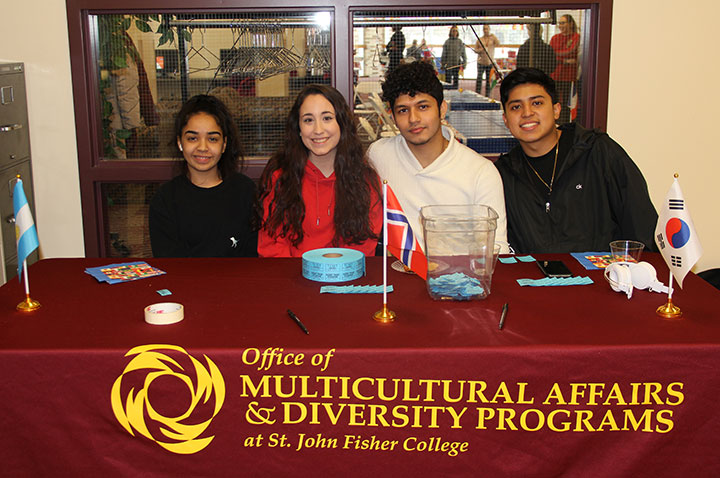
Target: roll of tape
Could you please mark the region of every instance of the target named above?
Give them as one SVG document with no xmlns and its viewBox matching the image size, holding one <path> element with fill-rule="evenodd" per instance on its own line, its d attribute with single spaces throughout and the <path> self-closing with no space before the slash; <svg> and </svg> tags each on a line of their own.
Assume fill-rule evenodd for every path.
<svg viewBox="0 0 720 478">
<path fill-rule="evenodd" d="M 167 325 L 176 323 L 182 321 L 184 318 L 184 309 L 183 304 L 167 302 L 165 303 L 159 303 L 148 306 L 144 309 L 145 320 L 148 324 L 155 325 Z"/>
<path fill-rule="evenodd" d="M 363 276 L 365 272 L 365 257 L 363 253 L 354 249 L 340 248 L 323 248 L 305 252 L 302 256 L 303 270 L 303 276 L 308 279 L 320 282 L 341 282 L 353 280 Z"/>
</svg>

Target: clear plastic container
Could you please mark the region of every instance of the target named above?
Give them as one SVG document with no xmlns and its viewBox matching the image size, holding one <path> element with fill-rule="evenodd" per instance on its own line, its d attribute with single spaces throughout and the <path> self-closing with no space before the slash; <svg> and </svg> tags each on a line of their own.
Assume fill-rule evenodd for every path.
<svg viewBox="0 0 720 478">
<path fill-rule="evenodd" d="M 437 300 L 478 300 L 486 298 L 490 294 L 492 277 L 500 248 L 495 243 L 495 234 L 498 216 L 497 212 L 490 206 L 476 204 L 472 205 L 434 205 L 422 207 L 421 212 L 425 244 L 425 251 L 428 261 L 427 286 L 430 296 Z"/>
</svg>

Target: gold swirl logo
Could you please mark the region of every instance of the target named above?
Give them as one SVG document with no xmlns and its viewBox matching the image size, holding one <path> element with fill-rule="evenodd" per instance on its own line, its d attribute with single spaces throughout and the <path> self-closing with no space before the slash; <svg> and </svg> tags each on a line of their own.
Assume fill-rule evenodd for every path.
<svg viewBox="0 0 720 478">
<path fill-rule="evenodd" d="M 225 385 L 223 377 L 216 365 L 205 355 L 206 366 L 178 346 L 156 344 L 134 347 L 125 356 L 135 356 L 129 363 L 113 385 L 111 393 L 112 409 L 119 423 L 134 437 L 136 432 L 155 442 L 171 452 L 181 454 L 193 454 L 208 446 L 215 436 L 201 437 L 221 408 L 225 397 Z M 179 410 L 167 413 L 167 404 L 157 402 L 158 395 L 149 391 L 155 382 L 160 389 L 168 380 L 175 385 L 180 380 L 181 390 L 189 392 L 188 404 L 182 403 Z M 169 398 L 167 393 L 159 395 L 164 401 Z M 156 402 L 154 407 L 150 400 L 151 394 Z"/>
</svg>

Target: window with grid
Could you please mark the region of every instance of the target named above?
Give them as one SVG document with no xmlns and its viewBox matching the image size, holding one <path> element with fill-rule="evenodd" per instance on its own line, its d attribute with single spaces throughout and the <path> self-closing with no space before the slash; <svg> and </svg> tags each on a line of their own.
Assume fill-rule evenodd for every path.
<svg viewBox="0 0 720 478">
<path fill-rule="evenodd" d="M 308 83 L 330 83 L 332 69 L 331 48 L 331 11 L 310 11 L 293 13 L 211 14 L 101 14 L 90 16 L 97 54 L 99 128 L 102 138 L 100 161 L 112 162 L 135 161 L 183 160 L 177 153 L 173 129 L 175 116 L 184 101 L 197 94 L 209 94 L 220 98 L 232 113 L 242 139 L 246 160 L 256 167 L 249 175 L 257 177 L 263 163 L 281 144 L 286 116 L 299 90 Z M 160 182 L 124 182 L 106 181 L 99 184 L 99 192 L 104 223 L 103 238 L 104 254 L 113 257 L 150 257 L 147 224 L 149 203 Z"/>
<path fill-rule="evenodd" d="M 449 105 L 447 121 L 456 131 L 456 136 L 481 154 L 496 156 L 508 151 L 516 143 L 502 121 L 499 87 L 502 77 L 518 67 L 534 67 L 544 71 L 555 79 L 562 108 L 559 123 L 579 120 L 583 118 L 582 61 L 588 45 L 580 34 L 591 21 L 591 10 L 506 10 L 499 11 L 396 11 L 390 12 L 357 11 L 353 15 L 354 87 L 356 112 L 361 119 L 362 134 L 370 141 L 382 135 L 397 134 L 392 125 L 392 119 L 381 100 L 381 84 L 387 71 L 402 62 L 424 61 L 433 65 L 445 89 L 445 98 Z M 464 47 L 464 55 L 456 48 L 450 55 L 448 41 L 454 31 Z M 402 44 L 403 52 L 397 52 L 395 43 Z"/>
</svg>

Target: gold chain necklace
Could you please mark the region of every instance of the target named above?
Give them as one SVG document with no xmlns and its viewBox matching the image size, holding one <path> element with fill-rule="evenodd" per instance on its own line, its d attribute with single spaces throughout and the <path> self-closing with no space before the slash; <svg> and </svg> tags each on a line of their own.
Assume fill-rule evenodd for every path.
<svg viewBox="0 0 720 478">
<path fill-rule="evenodd" d="M 542 178 L 538 172 L 532 165 L 524 151 L 523 150 L 523 155 L 528 165 L 538 178 L 545 186 L 548 190 L 548 197 L 552 193 L 557 164 L 559 149 L 559 138 L 555 148 L 555 153 L 553 169 L 550 184 L 549 184 Z M 550 203 L 548 199 L 545 204 L 546 213 L 549 213 L 550 209 Z"/>
</svg>

